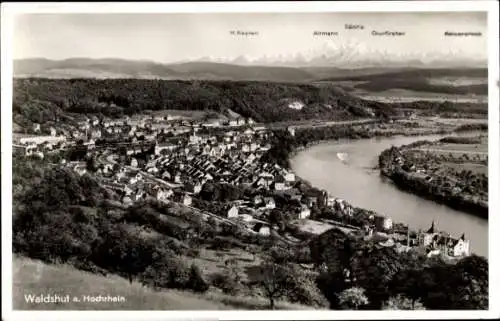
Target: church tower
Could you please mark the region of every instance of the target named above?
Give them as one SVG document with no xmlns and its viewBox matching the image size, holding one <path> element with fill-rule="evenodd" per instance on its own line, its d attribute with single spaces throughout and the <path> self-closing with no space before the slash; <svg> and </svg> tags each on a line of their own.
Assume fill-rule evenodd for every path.
<svg viewBox="0 0 500 321">
<path fill-rule="evenodd" d="M 433 219 L 431 226 L 427 232 L 427 234 L 432 234 L 436 233 L 435 228 L 435 224 Z"/>
</svg>

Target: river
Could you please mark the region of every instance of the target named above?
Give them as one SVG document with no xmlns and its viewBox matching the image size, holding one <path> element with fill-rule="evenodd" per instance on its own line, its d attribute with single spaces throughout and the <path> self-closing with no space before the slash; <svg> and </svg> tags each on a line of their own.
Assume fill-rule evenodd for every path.
<svg viewBox="0 0 500 321">
<path fill-rule="evenodd" d="M 313 186 L 327 190 L 332 196 L 342 198 L 354 206 L 372 210 L 382 215 L 391 217 L 393 221 L 407 224 L 413 229 L 428 229 L 434 219 L 437 228 L 449 233 L 454 237 L 460 237 L 463 232 L 470 241 L 471 252 L 488 258 L 488 221 L 425 199 L 399 189 L 388 179 L 380 175 L 379 170 L 374 169 L 378 164 L 378 156 L 384 150 L 393 146 L 405 145 L 420 140 L 436 140 L 449 135 L 430 135 L 430 136 L 378 138 L 357 140 L 342 140 L 319 144 L 298 152 L 290 161 L 292 168 L 298 176 L 310 182 Z M 338 153 L 343 160 L 339 160 Z"/>
</svg>

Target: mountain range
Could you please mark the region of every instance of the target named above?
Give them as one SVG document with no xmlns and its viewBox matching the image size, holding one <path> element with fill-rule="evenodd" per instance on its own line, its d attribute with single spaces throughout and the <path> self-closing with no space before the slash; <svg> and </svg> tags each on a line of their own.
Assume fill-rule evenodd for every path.
<svg viewBox="0 0 500 321">
<path fill-rule="evenodd" d="M 236 57 L 200 57 L 194 61 L 223 63 L 254 66 L 256 65 L 263 66 L 311 67 L 334 67 L 348 69 L 383 67 L 387 68 L 396 67 L 402 67 L 406 68 L 415 67 L 435 68 L 474 67 L 486 67 L 486 59 L 479 57 L 472 58 L 467 54 L 460 50 L 438 51 L 422 53 L 423 52 L 392 52 L 389 50 L 379 50 L 373 49 L 363 43 L 354 41 L 336 44 L 332 43 L 326 44 L 318 48 L 287 54 L 257 56 L 255 57 L 244 55 Z"/>
</svg>

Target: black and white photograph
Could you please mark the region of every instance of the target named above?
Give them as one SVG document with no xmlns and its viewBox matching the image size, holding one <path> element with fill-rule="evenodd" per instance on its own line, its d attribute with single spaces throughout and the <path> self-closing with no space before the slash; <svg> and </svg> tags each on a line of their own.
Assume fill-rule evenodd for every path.
<svg viewBox="0 0 500 321">
<path fill-rule="evenodd" d="M 426 10 L 380 10 L 309 10 L 288 10 L 290 3 L 282 3 L 283 10 L 244 10 L 235 3 L 186 3 L 187 11 L 164 3 L 159 11 L 144 12 L 139 3 L 130 3 L 122 13 L 110 3 L 90 9 L 66 4 L 67 12 L 49 6 L 10 14 L 10 42 L 2 36 L 2 46 L 10 47 L 2 57 L 2 103 L 2 224 L 2 239 L 8 243 L 9 276 L 8 303 L 14 311 L 200 311 L 240 311 L 240 318 L 252 318 L 252 311 L 290 312 L 288 317 L 345 312 L 416 313 L 426 319 L 438 312 L 499 312 L 492 299 L 492 255 L 499 256 L 490 222 L 499 211 L 498 29 L 491 29 L 496 2 L 482 1 L 477 10 L 433 10 L 428 1 Z"/>
</svg>

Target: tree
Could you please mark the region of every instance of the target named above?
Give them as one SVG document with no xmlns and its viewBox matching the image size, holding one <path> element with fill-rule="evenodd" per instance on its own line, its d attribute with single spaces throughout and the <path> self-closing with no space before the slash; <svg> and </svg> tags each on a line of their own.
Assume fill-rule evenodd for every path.
<svg viewBox="0 0 500 321">
<path fill-rule="evenodd" d="M 462 259 L 453 267 L 455 278 L 454 277 L 455 293 L 454 298 L 456 298 L 454 306 L 462 308 L 473 309 L 488 309 L 488 262 L 484 257 L 480 257 L 476 255 L 472 255 Z"/>
<path fill-rule="evenodd" d="M 323 306 L 327 304 L 326 300 L 321 294 L 315 283 L 314 277 L 298 265 L 290 262 L 293 258 L 292 253 L 285 248 L 281 248 L 274 244 L 264 256 L 263 260 L 260 266 L 259 282 L 263 289 L 266 297 L 269 299 L 269 305 L 271 309 L 275 309 L 275 301 L 280 298 L 285 297 L 292 302 L 297 302 L 308 305 Z"/>
<path fill-rule="evenodd" d="M 185 262 L 185 261 L 171 252 L 167 252 L 160 256 L 140 274 L 143 283 L 156 289 L 169 288 L 186 288 L 189 283 L 195 284 L 194 273 Z"/>
<path fill-rule="evenodd" d="M 216 250 L 215 254 L 219 261 L 221 261 L 225 256 L 226 255 L 219 250 Z"/>
<path fill-rule="evenodd" d="M 335 272 L 329 271 L 327 266 L 324 264 L 320 266 L 320 272 L 316 280 L 317 287 L 318 287 L 324 297 L 328 300 L 330 309 L 339 309 L 340 307 L 338 294 L 344 290 L 350 287 L 350 284 L 345 282 L 345 278 L 344 274 L 340 271 Z"/>
<path fill-rule="evenodd" d="M 225 261 L 225 270 L 223 273 L 219 273 L 213 276 L 212 283 L 215 286 L 221 289 L 224 293 L 234 295 L 238 293 L 241 289 L 242 282 L 241 281 L 241 270 L 236 259 L 232 258 Z"/>
<path fill-rule="evenodd" d="M 241 284 L 238 283 L 233 276 L 231 270 L 227 269 L 222 273 L 217 273 L 212 276 L 212 280 L 211 281 L 212 285 L 222 290 L 224 294 L 234 295 L 238 294 L 238 293 L 241 289 Z"/>
<path fill-rule="evenodd" d="M 220 191 L 215 184 L 211 183 L 205 183 L 202 188 L 199 194 L 202 200 L 209 201 L 218 201 L 220 198 Z"/>
<path fill-rule="evenodd" d="M 288 289 L 289 289 L 288 285 L 290 277 L 285 269 L 281 265 L 274 262 L 263 261 L 260 267 L 260 283 L 264 290 L 265 294 L 269 301 L 269 306 L 272 311 L 275 307 L 275 300 L 285 295 Z"/>
<path fill-rule="evenodd" d="M 283 264 L 294 261 L 295 257 L 296 257 L 295 253 L 291 247 L 291 246 L 287 244 L 287 246 L 279 245 L 276 244 L 270 247 L 268 251 L 271 256 L 273 261 L 279 264 Z"/>
<path fill-rule="evenodd" d="M 48 208 L 62 208 L 69 205 L 76 204 L 83 199 L 82 187 L 80 183 L 81 179 L 73 172 L 69 170 L 56 168 L 58 169 L 50 169 L 44 173 L 42 180 L 37 184 L 33 185 L 27 192 L 24 197 L 24 203 L 30 205 L 37 201 L 41 202 Z"/>
<path fill-rule="evenodd" d="M 314 278 L 315 274 L 303 269 L 299 264 L 287 264 L 286 267 L 289 275 L 288 290 L 286 294 L 288 301 L 302 304 L 310 306 L 324 307 L 328 306 L 328 301 L 322 294 L 317 286 Z"/>
<path fill-rule="evenodd" d="M 422 269 L 410 268 L 395 275 L 395 276 L 390 282 L 389 287 L 392 293 L 396 294 L 399 296 L 403 295 L 405 299 L 410 300 L 410 306 L 413 307 L 416 305 L 419 299 L 426 295 L 426 289 L 422 285 Z"/>
<path fill-rule="evenodd" d="M 155 261 L 155 257 L 160 256 L 156 253 L 156 247 L 152 242 L 148 242 L 140 238 L 137 232 L 133 233 L 129 233 L 124 225 L 119 225 L 115 227 L 107 226 L 103 232 L 103 242 L 97 248 L 94 253 L 95 258 L 101 266 L 105 266 L 112 270 L 126 275 L 131 283 L 134 276 L 138 275 L 143 272 Z"/>
<path fill-rule="evenodd" d="M 391 297 L 384 303 L 383 308 L 385 310 L 425 310 L 425 308 L 420 301 L 415 301 L 402 295 L 399 295 L 395 297 Z"/>
<path fill-rule="evenodd" d="M 208 284 L 198 266 L 193 263 L 190 268 L 189 274 L 189 278 L 187 283 L 187 287 L 197 292 L 206 292 L 209 288 L 209 284 Z"/>
<path fill-rule="evenodd" d="M 91 172 L 94 172 L 98 170 L 96 162 L 95 157 L 91 156 L 86 159 L 86 169 Z"/>
<path fill-rule="evenodd" d="M 228 184 L 217 184 L 217 188 L 219 189 L 219 193 L 220 201 L 232 201 L 240 199 L 243 194 L 243 193 L 238 187 Z"/>
<path fill-rule="evenodd" d="M 193 224 L 194 225 L 195 241 L 198 245 L 200 241 L 202 236 L 207 229 L 207 224 L 200 216 L 196 216 L 194 219 Z"/>
<path fill-rule="evenodd" d="M 342 271 L 349 262 L 350 255 L 349 251 L 345 251 L 350 247 L 346 244 L 350 243 L 349 237 L 341 230 L 337 228 L 332 228 L 326 232 L 312 239 L 309 243 L 311 256 L 317 267 L 324 263 L 327 265 L 330 272 L 335 272 Z"/>
<path fill-rule="evenodd" d="M 465 309 L 469 310 L 478 309 L 488 309 L 488 264 L 487 259 L 474 255 L 462 259 L 454 265 L 443 262 L 437 262 L 431 266 L 424 268 L 420 277 L 421 283 L 425 294 L 421 299 L 426 308 L 431 309 Z"/>
<path fill-rule="evenodd" d="M 212 216 L 210 216 L 207 221 L 207 224 L 213 228 L 216 233 L 218 232 L 219 228 L 219 224 L 217 220 Z"/>
<path fill-rule="evenodd" d="M 385 247 L 379 248 L 372 248 L 372 244 L 360 244 L 360 248 L 355 250 L 351 256 L 349 261 L 348 270 L 350 273 L 352 282 L 358 286 L 364 288 L 369 299 L 371 307 L 376 309 L 380 308 L 383 302 L 389 298 L 390 292 L 389 284 L 392 279 L 402 268 L 399 255 L 394 249 Z"/>
<path fill-rule="evenodd" d="M 286 217 L 284 213 L 281 210 L 277 209 L 273 209 L 269 215 L 269 222 L 274 225 L 276 225 L 280 227 L 280 230 L 283 230 L 284 227 L 286 222 Z"/>
<path fill-rule="evenodd" d="M 226 267 L 229 272 L 231 278 L 234 279 L 238 284 L 241 280 L 241 276 L 240 278 L 241 270 L 239 266 L 238 267 L 238 262 L 236 258 L 231 258 L 224 261 Z"/>
<path fill-rule="evenodd" d="M 360 307 L 368 304 L 369 303 L 368 299 L 365 294 L 365 289 L 358 287 L 353 287 L 345 290 L 341 292 L 338 296 L 340 305 L 345 309 L 352 309 L 356 310 Z"/>
<path fill-rule="evenodd" d="M 250 254 L 251 252 L 252 256 L 252 261 L 253 263 L 256 259 L 256 255 L 259 251 L 259 247 L 258 247 L 254 245 L 250 245 L 247 249 Z"/>
</svg>

